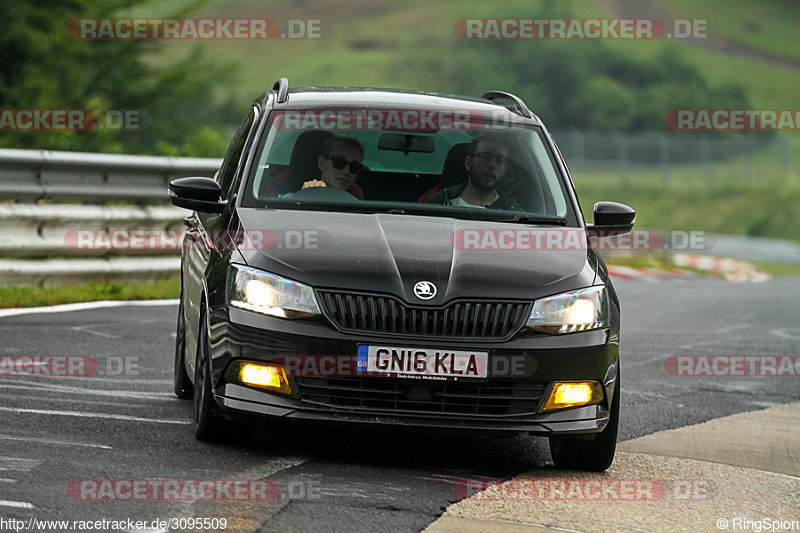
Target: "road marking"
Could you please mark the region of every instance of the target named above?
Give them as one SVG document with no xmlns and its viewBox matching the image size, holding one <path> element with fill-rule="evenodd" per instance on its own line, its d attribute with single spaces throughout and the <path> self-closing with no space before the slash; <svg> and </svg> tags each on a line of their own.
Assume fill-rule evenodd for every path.
<svg viewBox="0 0 800 533">
<path fill-rule="evenodd" d="M 25 376 L 26 379 L 35 379 L 39 377 L 47 378 L 47 381 L 54 380 L 65 380 L 72 383 L 87 382 L 99 382 L 98 377 L 102 377 L 102 383 L 119 383 L 163 385 L 173 385 L 173 379 L 144 379 L 122 378 L 111 378 L 104 376 Z M 5 380 L 0 375 L 0 383 L 10 383 L 19 382 L 17 378 Z M 43 383 L 45 382 L 37 381 L 34 383 Z M 58 382 L 54 383 L 58 387 Z"/>
<path fill-rule="evenodd" d="M 0 456 L 0 471 L 10 471 L 8 470 L 28 472 L 42 463 L 42 460 L 19 458 L 3 456 Z"/>
<path fill-rule="evenodd" d="M 794 335 L 786 332 L 790 329 L 798 329 L 796 328 L 781 328 L 779 329 L 773 329 L 770 331 L 772 335 L 774 335 L 778 337 L 783 338 L 794 340 L 800 339 L 800 335 Z"/>
<path fill-rule="evenodd" d="M 165 392 L 154 392 L 119 390 L 93 389 L 86 389 L 78 387 L 71 387 L 64 385 L 47 384 L 42 382 L 30 382 L 26 385 L 11 384 L 8 380 L 0 380 L 0 389 L 17 389 L 28 390 L 35 389 L 45 392 L 57 392 L 69 394 L 83 394 L 101 396 L 111 396 L 119 398 L 129 398 L 161 401 L 165 399 L 169 399 L 174 398 L 174 394 Z"/>
<path fill-rule="evenodd" d="M 667 398 L 668 396 L 658 392 L 650 391 L 641 391 L 633 389 L 627 388 L 623 388 L 623 394 L 627 397 L 632 395 L 633 397 L 640 396 L 647 400 L 656 399 L 660 399 Z"/>
<path fill-rule="evenodd" d="M 4 435 L 0 435 L 0 440 L 8 440 L 26 442 L 33 442 L 45 444 L 64 445 L 95 448 L 108 449 L 112 449 L 111 446 L 90 443 L 86 443 L 48 439 Z"/>
<path fill-rule="evenodd" d="M 59 313 L 126 306 L 147 307 L 166 306 L 179 305 L 179 299 L 172 300 L 106 301 L 75 303 L 50 306 L 27 308 L 4 309 L 0 310 L 0 318 L 5 317 L 34 314 L 55 313 Z"/>
<path fill-rule="evenodd" d="M 19 508 L 32 509 L 35 507 L 31 503 L 25 502 L 21 502 L 5 500 L 0 500 L 0 506 Z"/>
<path fill-rule="evenodd" d="M 12 400 L 29 400 L 35 402 L 43 402 L 51 406 L 55 401 L 60 407 L 64 404 L 80 404 L 82 405 L 91 404 L 92 407 L 97 406 L 106 406 L 144 409 L 151 406 L 139 403 L 103 401 L 92 398 L 66 398 L 62 397 L 55 399 L 50 397 L 21 395 L 14 395 Z"/>
<path fill-rule="evenodd" d="M 129 322 L 131 321 L 121 322 L 98 323 L 79 326 L 71 326 L 67 328 L 71 331 L 75 331 L 98 336 L 105 338 L 122 338 L 118 335 L 115 335 L 98 331 L 94 328 L 121 326 L 126 326 L 139 325 L 148 323 L 161 322 L 157 319 L 147 319 L 145 320 Z"/>
<path fill-rule="evenodd" d="M 239 473 L 236 477 L 248 479 L 262 479 L 273 475 L 279 472 L 302 464 L 316 458 L 314 456 L 299 457 L 295 456 L 272 458 L 268 463 L 258 465 Z"/>
<path fill-rule="evenodd" d="M 114 420 L 142 422 L 148 422 L 170 424 L 191 424 L 191 421 L 162 419 L 138 417 L 108 413 L 101 413 L 74 411 L 64 411 L 52 410 L 0 407 L 0 411 L 11 412 L 17 414 L 27 413 L 34 414 L 95 418 Z"/>
<path fill-rule="evenodd" d="M 635 366 L 642 365 L 651 364 L 655 362 L 660 362 L 664 360 L 666 356 L 660 355 L 645 360 L 635 361 L 625 361 L 625 366 Z"/>
<path fill-rule="evenodd" d="M 120 338 L 119 336 L 105 333 L 96 331 L 92 329 L 88 326 L 76 326 L 68 328 L 72 331 L 76 331 L 93 335 L 105 338 Z"/>
<path fill-rule="evenodd" d="M 17 481 L 16 479 L 6 478 L 0 478 L 0 483 L 16 483 Z"/>
</svg>

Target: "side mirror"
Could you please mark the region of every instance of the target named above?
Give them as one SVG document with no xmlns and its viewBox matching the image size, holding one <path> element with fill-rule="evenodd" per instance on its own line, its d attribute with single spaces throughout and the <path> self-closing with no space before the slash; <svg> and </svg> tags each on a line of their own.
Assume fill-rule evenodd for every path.
<svg viewBox="0 0 800 533">
<path fill-rule="evenodd" d="M 187 177 L 171 181 L 169 185 L 170 200 L 174 205 L 200 212 L 221 214 L 226 207 L 226 203 L 220 199 L 221 189 L 219 185 L 215 180 L 205 177 Z"/>
<path fill-rule="evenodd" d="M 609 235 L 624 234 L 631 231 L 635 222 L 636 214 L 634 209 L 624 204 L 614 202 L 604 201 L 595 204 L 593 210 L 593 224 L 587 226 L 587 231 L 591 234 L 602 236 Z"/>
</svg>

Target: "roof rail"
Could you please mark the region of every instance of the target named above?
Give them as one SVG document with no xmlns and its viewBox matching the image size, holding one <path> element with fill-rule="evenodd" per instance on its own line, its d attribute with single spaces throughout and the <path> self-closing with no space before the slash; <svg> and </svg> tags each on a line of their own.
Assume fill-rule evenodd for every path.
<svg viewBox="0 0 800 533">
<path fill-rule="evenodd" d="M 482 98 L 489 100 L 493 102 L 497 99 L 509 99 L 515 103 L 515 109 L 511 110 L 526 118 L 532 118 L 532 113 L 523 101 L 518 97 L 511 93 L 500 91 L 490 91 L 483 94 Z"/>
<path fill-rule="evenodd" d="M 275 82 L 272 88 L 273 90 L 277 90 L 277 94 L 276 103 L 285 103 L 288 99 L 288 78 L 282 77 Z"/>
</svg>

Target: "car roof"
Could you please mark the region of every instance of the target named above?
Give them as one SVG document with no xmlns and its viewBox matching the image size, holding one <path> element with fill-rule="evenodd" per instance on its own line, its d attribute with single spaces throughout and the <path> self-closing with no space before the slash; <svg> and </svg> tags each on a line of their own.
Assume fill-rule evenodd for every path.
<svg viewBox="0 0 800 533">
<path fill-rule="evenodd" d="M 352 87 L 302 87 L 289 89 L 287 102 L 273 104 L 273 109 L 304 109 L 328 106 L 332 108 L 360 106 L 365 105 L 390 108 L 435 109 L 454 111 L 458 110 L 467 111 L 489 117 L 507 123 L 542 125 L 540 120 L 534 113 L 529 120 L 507 107 L 489 100 L 457 95 L 395 89 Z M 266 91 L 258 101 L 265 107 L 269 102 L 273 91 Z"/>
</svg>

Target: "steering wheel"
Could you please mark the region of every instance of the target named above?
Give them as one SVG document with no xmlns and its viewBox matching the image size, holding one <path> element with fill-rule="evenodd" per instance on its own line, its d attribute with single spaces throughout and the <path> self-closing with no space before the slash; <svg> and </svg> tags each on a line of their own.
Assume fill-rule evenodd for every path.
<svg viewBox="0 0 800 533">
<path fill-rule="evenodd" d="M 355 202 L 359 200 L 349 192 L 335 187 L 307 187 L 285 196 L 283 198 L 294 200 L 315 200 L 339 202 Z"/>
</svg>

